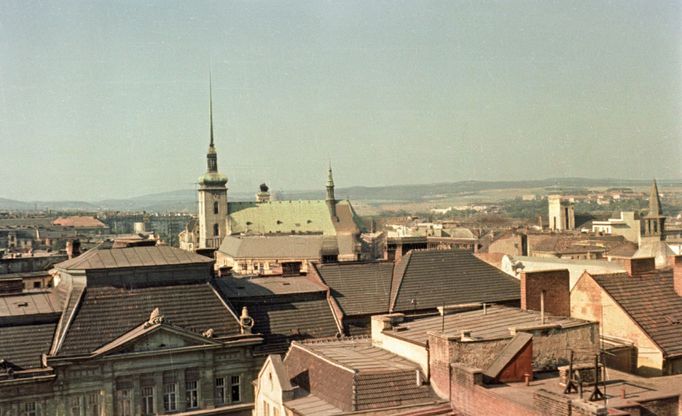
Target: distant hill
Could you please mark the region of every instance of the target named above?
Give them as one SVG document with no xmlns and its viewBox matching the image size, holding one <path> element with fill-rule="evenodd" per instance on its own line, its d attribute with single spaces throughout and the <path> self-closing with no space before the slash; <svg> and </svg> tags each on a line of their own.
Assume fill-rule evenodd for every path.
<svg viewBox="0 0 682 416">
<path fill-rule="evenodd" d="M 651 180 L 626 180 L 609 178 L 603 179 L 577 178 L 550 178 L 539 180 L 515 181 L 466 181 L 443 183 L 368 187 L 360 186 L 335 189 L 337 198 L 368 202 L 414 202 L 473 194 L 483 191 L 511 189 L 536 188 L 544 188 L 546 192 L 576 190 L 594 187 L 640 187 L 650 185 Z M 26 202 L 0 198 L 0 210 L 30 210 L 36 208 L 40 209 L 93 211 L 102 210 L 137 211 L 183 211 L 194 212 L 196 208 L 196 189 L 184 189 L 175 191 L 143 195 L 124 199 L 110 199 L 92 202 L 78 201 L 32 201 Z M 324 190 L 303 190 L 272 192 L 279 199 L 322 199 L 325 195 Z M 254 193 L 229 191 L 230 200 L 242 201 L 254 199 Z M 682 186 L 682 180 L 658 180 L 659 186 Z"/>
</svg>

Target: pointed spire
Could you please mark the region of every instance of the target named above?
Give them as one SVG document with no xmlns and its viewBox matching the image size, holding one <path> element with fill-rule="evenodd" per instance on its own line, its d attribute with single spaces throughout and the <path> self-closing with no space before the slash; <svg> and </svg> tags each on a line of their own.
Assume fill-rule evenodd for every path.
<svg viewBox="0 0 682 416">
<path fill-rule="evenodd" d="M 659 193 L 656 180 L 654 178 L 650 192 L 649 199 L 649 210 L 647 216 L 650 217 L 657 217 L 662 216 L 662 211 Z"/>
<path fill-rule="evenodd" d="M 209 102 L 210 124 L 210 142 L 209 149 L 214 148 L 214 135 L 213 122 L 212 99 L 212 74 L 210 70 L 209 71 Z"/>
<path fill-rule="evenodd" d="M 333 187 L 334 185 L 332 170 L 331 161 L 329 163 L 328 172 L 327 187 Z"/>
</svg>

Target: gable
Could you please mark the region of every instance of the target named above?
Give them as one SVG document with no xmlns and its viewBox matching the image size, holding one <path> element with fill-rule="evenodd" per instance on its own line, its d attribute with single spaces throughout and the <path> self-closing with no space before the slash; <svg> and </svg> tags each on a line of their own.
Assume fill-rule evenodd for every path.
<svg viewBox="0 0 682 416">
<path fill-rule="evenodd" d="M 160 329 L 153 333 L 134 342 L 120 352 L 140 352 L 170 349 L 211 344 L 208 339 L 204 342 L 193 337 L 191 337 L 170 331 L 162 327 Z"/>
<path fill-rule="evenodd" d="M 94 351 L 92 355 L 106 355 L 135 353 L 153 351 L 157 351 L 204 345 L 215 345 L 216 342 L 200 335 L 191 333 L 180 328 L 162 324 L 155 324 L 150 327 L 145 323 L 115 339 Z"/>
</svg>

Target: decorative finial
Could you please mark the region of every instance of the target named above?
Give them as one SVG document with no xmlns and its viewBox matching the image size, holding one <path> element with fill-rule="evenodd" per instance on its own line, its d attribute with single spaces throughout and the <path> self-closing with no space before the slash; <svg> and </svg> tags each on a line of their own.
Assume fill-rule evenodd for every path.
<svg viewBox="0 0 682 416">
<path fill-rule="evenodd" d="M 255 322 L 248 314 L 248 310 L 245 305 L 242 309 L 240 319 L 239 321 L 241 329 L 241 334 L 250 334 Z"/>
<path fill-rule="evenodd" d="M 202 333 L 202 336 L 208 338 L 212 338 L 214 334 L 214 330 L 211 328 L 208 329 Z"/>
<path fill-rule="evenodd" d="M 165 321 L 165 317 L 161 314 L 159 308 L 157 307 L 152 311 L 148 320 L 145 325 L 145 327 L 148 327 L 154 325 L 163 323 Z"/>
</svg>

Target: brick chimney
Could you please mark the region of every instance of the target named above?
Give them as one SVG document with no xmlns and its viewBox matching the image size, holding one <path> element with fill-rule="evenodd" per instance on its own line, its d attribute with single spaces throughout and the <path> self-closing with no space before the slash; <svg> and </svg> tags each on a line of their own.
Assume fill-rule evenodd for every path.
<svg viewBox="0 0 682 416">
<path fill-rule="evenodd" d="M 682 255 L 678 255 L 669 257 L 669 262 L 672 267 L 673 271 L 673 283 L 675 292 L 680 296 L 682 296 Z"/>
<path fill-rule="evenodd" d="M 644 273 L 656 271 L 655 258 L 653 257 L 647 257 L 645 258 L 633 258 L 625 259 L 623 265 L 627 273 L 631 277 L 639 276 Z"/>
<path fill-rule="evenodd" d="M 562 270 L 556 270 L 529 272 L 522 272 L 520 288 L 521 290 L 521 309 L 539 311 L 553 315 L 560 316 L 570 316 L 570 276 L 568 270 L 564 269 Z"/>
</svg>

